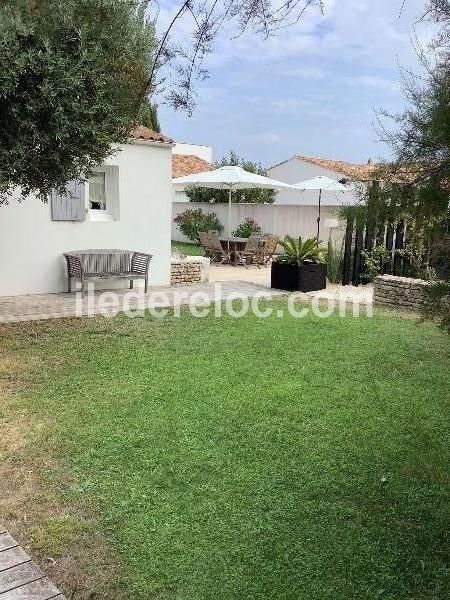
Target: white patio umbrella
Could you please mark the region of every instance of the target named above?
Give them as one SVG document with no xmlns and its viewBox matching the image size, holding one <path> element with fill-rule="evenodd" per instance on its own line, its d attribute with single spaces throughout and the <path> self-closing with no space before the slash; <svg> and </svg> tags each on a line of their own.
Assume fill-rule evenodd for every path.
<svg viewBox="0 0 450 600">
<path fill-rule="evenodd" d="M 321 205 L 322 191 L 328 191 L 344 193 L 354 191 L 353 187 L 342 184 L 337 181 L 325 176 L 319 176 L 293 184 L 291 187 L 301 191 L 312 190 L 319 190 L 318 203 L 317 232 L 317 239 L 319 239 L 320 233 Z"/>
<path fill-rule="evenodd" d="M 290 185 L 273 179 L 246 171 L 242 167 L 236 166 L 225 166 L 217 169 L 172 179 L 173 185 L 187 187 L 187 186 L 200 187 L 214 189 L 228 190 L 228 237 L 231 237 L 231 220 L 232 192 L 236 190 L 251 189 L 272 189 L 291 188 Z"/>
</svg>

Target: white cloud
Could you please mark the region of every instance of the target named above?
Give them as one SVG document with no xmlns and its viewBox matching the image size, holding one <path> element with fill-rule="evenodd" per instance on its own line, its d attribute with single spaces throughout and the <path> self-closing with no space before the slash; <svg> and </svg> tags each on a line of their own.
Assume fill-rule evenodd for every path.
<svg viewBox="0 0 450 600">
<path fill-rule="evenodd" d="M 380 91 L 384 91 L 393 94 L 399 94 L 401 90 L 401 87 L 398 81 L 381 77 L 366 75 L 358 77 L 355 81 L 356 84 L 361 84 L 367 87 L 375 89 Z"/>
<path fill-rule="evenodd" d="M 314 58 L 324 61 L 335 59 L 362 64 L 370 61 L 371 67 L 391 68 L 396 63 L 397 57 L 401 63 L 409 64 L 416 61 L 411 45 L 411 37 L 414 27 L 420 41 L 427 41 L 430 36 L 429 26 L 416 24 L 418 18 L 423 11 L 423 0 L 409 0 L 405 5 L 404 12 L 400 15 L 402 0 L 337 0 L 327 4 L 323 15 L 316 9 L 308 10 L 299 23 L 268 39 L 263 39 L 250 33 L 230 41 L 231 31 L 220 38 L 217 51 L 207 62 L 213 68 L 238 60 L 245 63 L 280 61 L 301 57 Z M 320 65 L 313 65 L 312 69 L 320 69 Z"/>
<path fill-rule="evenodd" d="M 212 77 L 199 85 L 199 106 L 192 119 L 187 119 L 183 114 L 164 111 L 162 122 L 172 136 L 214 144 L 217 157 L 231 148 L 250 158 L 268 163 L 296 151 L 360 160 L 370 155 L 377 156 L 387 151 L 376 143 L 376 135 L 373 128 L 374 108 L 385 107 L 394 112 L 401 110 L 403 101 L 397 80 L 399 64 L 417 71 L 418 63 L 410 38 L 414 34 L 422 44 L 428 41 L 433 32 L 430 26 L 417 24 L 417 18 L 423 10 L 424 0 L 408 0 L 400 17 L 401 0 L 328 0 L 323 17 L 317 10 L 309 10 L 297 25 L 284 30 L 279 36 L 265 40 L 250 34 L 232 40 L 233 29 L 228 27 L 218 41 L 215 53 L 206 61 Z"/>
<path fill-rule="evenodd" d="M 284 76 L 295 77 L 308 80 L 323 80 L 330 76 L 329 71 L 319 66 L 288 66 L 282 69 L 282 73 Z"/>
</svg>

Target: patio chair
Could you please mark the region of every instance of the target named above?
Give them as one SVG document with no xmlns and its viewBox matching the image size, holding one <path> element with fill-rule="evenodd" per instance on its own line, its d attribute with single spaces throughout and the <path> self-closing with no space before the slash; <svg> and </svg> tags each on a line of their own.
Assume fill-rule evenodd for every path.
<svg viewBox="0 0 450 600">
<path fill-rule="evenodd" d="M 260 259 L 263 266 L 267 267 L 272 259 L 277 247 L 279 238 L 278 236 L 271 234 L 266 234 L 263 238 L 263 245 Z"/>
<path fill-rule="evenodd" d="M 198 234 L 199 240 L 202 247 L 207 257 L 212 258 L 212 252 L 211 247 L 210 236 L 208 232 L 200 232 L 199 230 Z"/>
<path fill-rule="evenodd" d="M 237 257 L 237 261 L 239 264 L 243 264 L 247 269 L 250 264 L 256 264 L 260 269 L 260 260 L 263 248 L 262 236 L 258 234 L 252 233 L 249 237 L 244 249 L 240 251 L 236 250 L 235 253 Z"/>
<path fill-rule="evenodd" d="M 231 252 L 223 248 L 219 238 L 218 232 L 214 231 L 208 231 L 209 246 L 211 253 L 211 259 L 222 264 L 225 263 L 229 263 L 231 260 Z"/>
</svg>

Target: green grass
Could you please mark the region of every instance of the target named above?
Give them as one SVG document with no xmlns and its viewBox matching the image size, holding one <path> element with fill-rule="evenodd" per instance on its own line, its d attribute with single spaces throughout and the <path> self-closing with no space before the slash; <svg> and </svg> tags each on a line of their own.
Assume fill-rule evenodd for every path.
<svg viewBox="0 0 450 600">
<path fill-rule="evenodd" d="M 111 319 L 59 321 L 4 328 L 1 343 L 2 355 L 28 366 L 19 370 L 13 409 L 44 425 L 33 432 L 33 444 L 66 468 L 74 481 L 65 489 L 58 476 L 46 473 L 46 485 L 62 488 L 66 504 L 81 502 L 97 508 L 97 530 L 104 534 L 119 558 L 124 574 L 119 581 L 123 598 L 168 600 L 253 599 L 294 600 L 445 599 L 444 546 L 448 483 L 448 451 L 449 339 L 432 325 L 381 313 L 370 318 L 291 318 L 195 319 L 183 313 L 181 319 Z M 64 526 L 64 519 L 57 520 L 57 532 Z M 92 568 L 101 568 L 92 555 Z"/>
<path fill-rule="evenodd" d="M 182 242 L 172 241 L 172 251 L 177 251 L 187 255 L 198 256 L 204 256 L 203 249 L 199 245 L 192 243 L 188 243 Z"/>
</svg>

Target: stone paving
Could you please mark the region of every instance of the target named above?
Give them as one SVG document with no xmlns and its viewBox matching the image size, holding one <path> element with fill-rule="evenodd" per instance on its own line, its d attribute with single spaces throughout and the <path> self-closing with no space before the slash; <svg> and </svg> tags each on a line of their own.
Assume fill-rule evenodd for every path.
<svg viewBox="0 0 450 600">
<path fill-rule="evenodd" d="M 257 284 L 248 282 L 229 281 L 220 283 L 214 282 L 169 287 L 165 286 L 150 288 L 148 294 L 144 294 L 142 290 L 109 290 L 124 309 L 126 307 L 133 309 L 148 308 L 150 304 L 159 308 L 171 307 L 175 304 L 186 304 L 197 301 L 201 303 L 201 295 L 212 302 L 225 301 L 232 296 L 253 297 L 257 294 L 263 294 L 268 297 L 285 296 L 285 291 L 273 290 Z M 0 323 L 16 322 L 80 316 L 85 315 L 93 316 L 107 312 L 105 305 L 108 300 L 108 290 L 97 291 L 81 299 L 81 293 L 37 294 L 21 296 L 0 297 Z"/>
<path fill-rule="evenodd" d="M 122 308 L 146 308 L 155 303 L 159 307 L 171 307 L 175 304 L 186 304 L 195 301 L 201 293 L 212 302 L 225 301 L 233 294 L 250 298 L 258 294 L 264 293 L 269 297 L 286 296 L 286 292 L 270 288 L 270 267 L 265 268 L 224 265 L 211 265 L 209 269 L 209 282 L 172 286 L 151 287 L 148 294 L 144 294 L 142 288 L 114 290 L 114 295 Z M 106 290 L 96 292 L 82 300 L 80 294 L 71 293 L 45 294 L 37 294 L 21 296 L 0 297 L 0 323 L 47 319 L 87 315 L 92 316 L 105 313 L 104 303 Z M 373 286 L 345 286 L 327 283 L 327 289 L 300 295 L 307 301 L 316 296 L 349 302 L 372 303 Z"/>
<path fill-rule="evenodd" d="M 67 600 L 56 587 L 39 567 L 8 532 L 0 525 L 0 600 Z"/>
<path fill-rule="evenodd" d="M 270 288 L 270 275 L 271 271 L 270 267 L 258 267 L 253 265 L 249 267 L 212 264 L 209 270 L 209 280 L 213 282 L 217 281 L 240 282 L 253 283 L 262 286 Z M 322 290 L 318 292 L 308 292 L 305 297 L 310 298 L 316 296 L 339 299 L 343 299 L 349 301 L 355 300 L 361 302 L 371 302 L 373 295 L 373 285 L 369 284 L 356 287 L 352 285 L 345 286 L 338 284 L 332 284 L 328 282 L 326 290 Z"/>
</svg>

